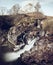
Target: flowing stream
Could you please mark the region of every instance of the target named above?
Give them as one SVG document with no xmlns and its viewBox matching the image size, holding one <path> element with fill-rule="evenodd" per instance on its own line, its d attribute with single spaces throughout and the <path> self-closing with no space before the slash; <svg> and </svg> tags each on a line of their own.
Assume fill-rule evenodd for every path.
<svg viewBox="0 0 53 65">
<path fill-rule="evenodd" d="M 28 41 L 28 45 L 24 45 L 26 46 L 24 48 L 19 50 L 20 51 L 13 52 L 9 52 L 4 54 L 3 57 L 4 61 L 7 62 L 11 62 L 17 60 L 20 56 L 20 55 L 26 51 L 29 51 L 32 47 L 33 49 L 34 44 L 36 41 L 37 39 L 38 41 L 38 38 L 34 38 L 34 39 L 31 40 L 30 38 Z"/>
</svg>

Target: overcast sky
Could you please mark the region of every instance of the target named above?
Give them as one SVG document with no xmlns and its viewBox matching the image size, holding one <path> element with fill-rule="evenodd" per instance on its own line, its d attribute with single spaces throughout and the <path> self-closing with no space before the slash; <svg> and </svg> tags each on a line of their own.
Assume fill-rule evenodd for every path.
<svg viewBox="0 0 53 65">
<path fill-rule="evenodd" d="M 19 5 L 25 9 L 25 7 L 23 7 L 29 3 L 31 3 L 35 5 L 37 2 L 38 1 L 39 1 L 41 5 L 41 9 L 44 14 L 51 16 L 53 16 L 53 0 L 0 0 L 0 7 L 7 7 L 5 8 L 10 9 L 13 5 L 19 3 L 17 4 L 21 4 Z"/>
</svg>

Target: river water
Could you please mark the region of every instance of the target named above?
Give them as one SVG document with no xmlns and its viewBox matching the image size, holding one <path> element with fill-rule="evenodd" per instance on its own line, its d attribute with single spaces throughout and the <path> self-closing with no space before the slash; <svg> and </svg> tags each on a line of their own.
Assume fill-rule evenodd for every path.
<svg viewBox="0 0 53 65">
<path fill-rule="evenodd" d="M 20 56 L 20 55 L 26 51 L 29 51 L 32 47 L 33 49 L 34 43 L 40 38 L 35 38 L 33 39 L 29 39 L 28 41 L 28 45 L 24 45 L 26 46 L 24 48 L 19 50 L 20 51 L 13 52 L 9 52 L 4 54 L 3 57 L 4 61 L 7 62 L 11 62 L 17 60 Z"/>
</svg>

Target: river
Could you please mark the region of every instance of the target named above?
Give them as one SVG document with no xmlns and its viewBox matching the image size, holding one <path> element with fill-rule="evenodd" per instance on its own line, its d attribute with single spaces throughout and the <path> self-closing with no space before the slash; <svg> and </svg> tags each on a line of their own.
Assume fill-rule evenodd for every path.
<svg viewBox="0 0 53 65">
<path fill-rule="evenodd" d="M 20 56 L 20 55 L 26 51 L 30 51 L 31 48 L 33 48 L 34 44 L 39 38 L 35 38 L 33 39 L 29 39 L 28 41 L 28 45 L 24 45 L 26 46 L 24 48 L 19 50 L 19 51 L 14 52 L 10 52 L 3 54 L 3 58 L 5 62 L 11 62 L 17 60 Z"/>
</svg>

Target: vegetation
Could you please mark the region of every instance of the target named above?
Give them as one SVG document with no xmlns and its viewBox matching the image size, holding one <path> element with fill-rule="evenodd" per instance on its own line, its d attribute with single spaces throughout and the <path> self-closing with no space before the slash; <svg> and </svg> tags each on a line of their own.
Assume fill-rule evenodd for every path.
<svg viewBox="0 0 53 65">
<path fill-rule="evenodd" d="M 38 65 L 38 63 L 41 63 L 43 60 L 43 64 L 41 64 L 39 65 L 43 65 L 45 61 L 45 65 L 47 65 L 47 62 L 51 60 L 50 59 L 49 59 L 51 55 L 51 59 L 52 61 L 53 59 L 52 58 L 53 54 L 52 56 L 53 52 L 53 47 L 52 49 L 53 41 L 53 35 L 51 36 L 47 35 L 49 36 L 47 38 L 46 33 L 53 34 L 53 17 L 46 16 L 40 12 L 41 4 L 40 6 L 39 2 L 34 6 L 30 3 L 28 4 L 30 7 L 34 7 L 35 9 L 35 12 L 23 14 L 19 14 L 20 7 L 19 4 L 16 4 L 12 6 L 12 7 L 8 12 L 9 15 L 4 15 L 5 9 L 3 9 L 5 8 L 1 9 L 1 12 L 3 16 L 0 16 L 0 48 L 3 47 L 1 48 L 5 47 L 5 50 L 3 49 L 5 51 L 14 51 L 15 45 L 19 44 L 21 44 L 23 41 L 24 40 L 20 37 L 25 37 L 25 35 L 28 35 L 26 37 L 29 38 L 29 36 L 31 40 L 32 36 L 34 38 L 35 37 L 39 37 L 40 39 L 36 42 L 38 43 L 35 43 L 34 47 L 31 49 L 29 55 L 27 51 L 25 55 L 25 52 L 22 57 L 22 59 L 25 63 L 29 63 L 27 64 L 30 65 L 34 63 L 34 65 Z M 18 41 L 19 36 L 22 40 L 21 39 L 22 42 L 21 43 L 19 42 Z M 44 34 L 42 37 L 42 31 L 46 32 L 44 37 Z M 39 28 L 36 26 L 40 25 L 42 27 Z M 39 21 L 40 24 L 36 23 Z M 37 50 L 35 50 L 36 48 L 37 46 Z M 10 37 L 8 37 L 9 34 Z M 11 41 L 10 43 L 9 40 Z M 13 43 L 12 43 L 11 42 L 15 42 Z M 15 44 L 14 43 L 17 43 Z"/>
<path fill-rule="evenodd" d="M 48 20 L 44 20 L 42 26 L 43 30 L 50 32 L 50 34 L 53 33 L 53 19 L 46 19 Z"/>
<path fill-rule="evenodd" d="M 19 11 L 20 7 L 19 4 L 14 4 L 16 5 L 13 5 L 11 9 L 9 11 L 9 15 L 17 15 Z"/>
</svg>

